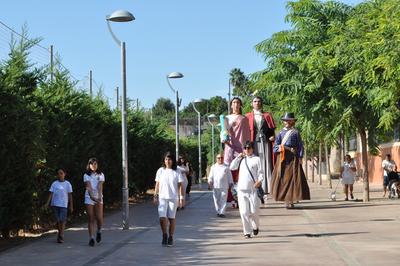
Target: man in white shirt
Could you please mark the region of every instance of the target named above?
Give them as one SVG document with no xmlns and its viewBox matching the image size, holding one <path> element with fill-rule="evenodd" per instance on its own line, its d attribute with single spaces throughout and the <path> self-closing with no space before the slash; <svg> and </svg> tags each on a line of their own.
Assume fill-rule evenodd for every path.
<svg viewBox="0 0 400 266">
<path fill-rule="evenodd" d="M 253 142 L 247 141 L 244 146 L 244 153 L 239 154 L 232 162 L 230 166 L 231 170 L 239 169 L 239 176 L 237 185 L 239 209 L 243 226 L 243 231 L 245 238 L 251 238 L 251 232 L 254 235 L 258 235 L 259 231 L 259 209 L 261 202 L 257 194 L 257 188 L 260 187 L 264 179 L 260 158 L 254 154 Z"/>
<path fill-rule="evenodd" d="M 219 217 L 225 217 L 225 211 L 227 202 L 227 198 L 228 190 L 233 184 L 233 180 L 232 176 L 231 171 L 228 166 L 224 164 L 223 160 L 223 156 L 221 153 L 216 155 L 216 160 L 217 162 L 211 166 L 210 172 L 208 178 L 209 188 L 213 188 L 213 195 L 214 203 L 218 218 Z"/>
<path fill-rule="evenodd" d="M 397 171 L 397 167 L 394 161 L 394 160 L 391 159 L 391 155 L 389 154 L 387 154 L 385 160 L 382 161 L 382 167 L 384 171 L 383 186 L 384 193 L 383 196 L 384 198 L 386 194 L 386 192 L 390 182 L 389 177 L 389 173 L 391 172 L 395 172 Z"/>
</svg>

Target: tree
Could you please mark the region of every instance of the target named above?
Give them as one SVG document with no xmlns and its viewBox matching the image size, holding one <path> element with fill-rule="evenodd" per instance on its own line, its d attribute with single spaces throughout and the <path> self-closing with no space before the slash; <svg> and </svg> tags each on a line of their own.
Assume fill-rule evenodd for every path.
<svg viewBox="0 0 400 266">
<path fill-rule="evenodd" d="M 345 27 L 334 27 L 333 32 L 335 36 L 329 48 L 336 51 L 333 61 L 340 67 L 345 70 L 341 83 L 344 87 L 348 97 L 344 103 L 346 117 L 343 121 L 357 130 L 361 138 L 364 188 L 364 202 L 369 200 L 367 145 L 373 153 L 377 153 L 377 135 L 381 131 L 391 130 L 394 122 L 399 120 L 400 113 L 396 106 L 396 102 L 400 97 L 400 90 L 398 89 L 400 82 L 398 65 L 400 61 L 400 53 L 397 48 L 400 43 L 398 32 L 400 25 L 400 7 L 397 0 L 379 0 L 360 4 L 356 6 L 352 15 L 347 22 Z"/>
<path fill-rule="evenodd" d="M 164 118 L 168 120 L 172 120 L 175 110 L 175 106 L 170 99 L 166 98 L 159 98 L 156 102 L 152 109 L 153 113 L 153 116 L 157 118 Z"/>
<path fill-rule="evenodd" d="M 10 58 L 0 65 L 0 158 L 0 180 L 3 185 L 0 188 L 0 230 L 3 237 L 8 238 L 11 230 L 28 226 L 32 223 L 33 208 L 32 208 L 35 198 L 34 192 L 35 184 L 35 168 L 39 158 L 43 155 L 42 142 L 40 133 L 42 125 L 41 119 L 36 107 L 36 98 L 34 93 L 37 88 L 37 80 L 42 77 L 41 71 L 32 68 L 27 59 L 28 55 L 28 49 L 37 43 L 37 40 L 26 40 L 27 35 L 25 27 L 22 34 L 25 37 L 19 42 L 12 41 L 11 45 Z"/>
<path fill-rule="evenodd" d="M 249 81 L 246 75 L 238 68 L 235 68 L 231 70 L 230 75 L 230 80 L 231 84 L 234 88 L 233 89 L 233 95 L 239 96 L 243 97 L 248 95 L 250 91 L 249 88 Z"/>
<path fill-rule="evenodd" d="M 267 63 L 266 69 L 253 75 L 257 87 L 265 91 L 281 104 L 277 109 L 281 112 L 289 106 L 299 114 L 302 129 L 308 143 L 312 141 L 334 143 L 340 133 L 355 130 L 361 135 L 364 176 L 364 201 L 369 201 L 368 165 L 367 160 L 367 140 L 372 152 L 376 151 L 376 135 L 380 128 L 387 129 L 398 119 L 399 113 L 395 106 L 400 93 L 398 89 L 399 75 L 397 66 L 400 58 L 397 48 L 399 39 L 395 29 L 399 27 L 399 6 L 395 0 L 385 0 L 362 3 L 354 8 L 334 1 L 325 2 L 314 0 L 302 0 L 295 2 L 289 2 L 287 19 L 294 28 L 276 34 L 256 46 L 257 51 L 263 54 Z"/>
</svg>

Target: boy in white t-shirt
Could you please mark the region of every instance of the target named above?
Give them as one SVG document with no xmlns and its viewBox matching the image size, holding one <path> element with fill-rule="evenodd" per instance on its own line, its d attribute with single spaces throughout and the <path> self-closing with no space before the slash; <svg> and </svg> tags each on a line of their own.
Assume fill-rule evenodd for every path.
<svg viewBox="0 0 400 266">
<path fill-rule="evenodd" d="M 175 218 L 178 205 L 182 208 L 185 203 L 183 186 L 184 178 L 181 173 L 177 169 L 176 161 L 172 153 L 167 152 L 164 157 L 163 166 L 157 170 L 155 181 L 156 181 L 154 199 L 154 204 L 158 205 L 158 211 L 160 219 L 160 224 L 162 232 L 162 246 L 173 246 L 173 237 L 175 229 L 176 220 Z M 167 233 L 168 221 L 169 223 L 169 237 Z"/>
<path fill-rule="evenodd" d="M 73 210 L 72 191 L 71 183 L 65 180 L 66 172 L 64 169 L 60 168 L 56 170 L 58 180 L 53 182 L 49 190 L 50 194 L 46 206 L 50 206 L 53 208 L 55 216 L 57 223 L 58 234 L 57 235 L 57 243 L 64 243 L 64 234 L 65 226 L 67 218 L 68 204 L 71 214 Z"/>
</svg>

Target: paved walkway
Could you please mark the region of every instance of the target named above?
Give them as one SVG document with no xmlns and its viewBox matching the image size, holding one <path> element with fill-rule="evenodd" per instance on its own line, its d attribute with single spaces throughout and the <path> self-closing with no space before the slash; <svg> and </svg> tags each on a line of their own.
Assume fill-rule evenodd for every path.
<svg viewBox="0 0 400 266">
<path fill-rule="evenodd" d="M 370 203 L 339 200 L 335 202 L 329 200 L 330 190 L 311 183 L 312 201 L 298 204 L 295 210 L 286 210 L 281 203 L 268 202 L 261 210 L 261 224 L 259 236 L 249 239 L 243 239 L 240 218 L 237 210 L 229 209 L 226 218 L 218 218 L 213 209 L 212 196 L 209 191 L 195 191 L 192 195 L 188 206 L 177 214 L 177 227 L 174 247 L 162 247 L 156 207 L 149 203 L 134 205 L 130 211 L 132 227 L 129 231 L 120 230 L 121 214 L 117 213 L 106 217 L 102 243 L 93 247 L 89 247 L 86 226 L 71 228 L 66 232 L 64 245 L 55 243 L 55 235 L 50 235 L 24 245 L 0 253 L 0 265 L 245 265 L 399 265 L 400 237 L 400 199 L 396 200 L 382 199 L 377 187 L 372 190 Z M 361 184 L 357 184 L 355 196 L 362 199 Z M 338 198 L 344 198 L 339 192 Z"/>
</svg>

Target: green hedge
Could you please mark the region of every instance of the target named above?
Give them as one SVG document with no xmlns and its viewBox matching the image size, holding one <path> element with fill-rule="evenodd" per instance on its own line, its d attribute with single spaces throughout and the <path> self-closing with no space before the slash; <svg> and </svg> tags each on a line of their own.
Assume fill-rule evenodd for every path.
<svg viewBox="0 0 400 266">
<path fill-rule="evenodd" d="M 9 59 L 0 65 L 0 181 L 0 229 L 3 237 L 8 237 L 10 233 L 19 229 L 28 229 L 35 225 L 47 224 L 52 218 L 48 210 L 42 208 L 48 197 L 48 189 L 55 178 L 55 168 L 64 167 L 67 171 L 67 178 L 72 184 L 75 211 L 73 215 L 82 215 L 84 191 L 83 175 L 88 159 L 95 156 L 99 159 L 100 167 L 106 177 L 106 182 L 104 187 L 105 205 L 118 204 L 121 200 L 122 175 L 121 166 L 121 112 L 111 109 L 101 97 L 91 98 L 86 94 L 75 89 L 75 84 L 69 81 L 67 73 L 56 73 L 54 83 L 47 80 L 45 71 L 32 68 L 27 61 L 29 45 L 23 42 L 14 46 Z M 143 113 L 129 110 L 127 119 L 128 133 L 129 185 L 131 195 L 144 192 L 154 186 L 155 171 L 161 166 L 161 157 L 167 150 L 174 151 L 174 136 L 170 134 L 166 125 L 146 120 Z M 181 147 L 191 158 L 197 151 L 197 145 L 183 142 Z"/>
</svg>

